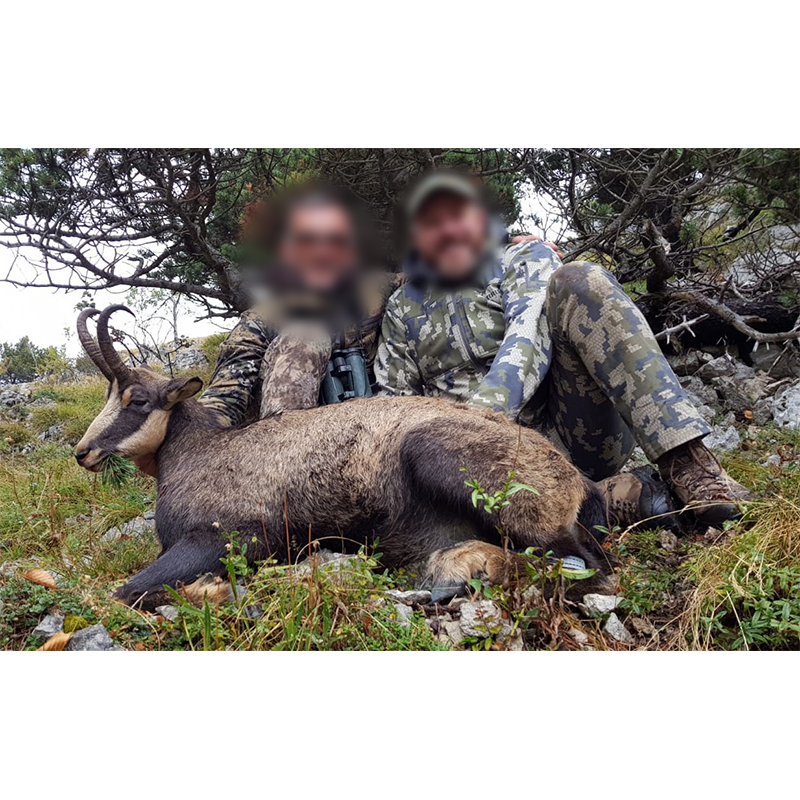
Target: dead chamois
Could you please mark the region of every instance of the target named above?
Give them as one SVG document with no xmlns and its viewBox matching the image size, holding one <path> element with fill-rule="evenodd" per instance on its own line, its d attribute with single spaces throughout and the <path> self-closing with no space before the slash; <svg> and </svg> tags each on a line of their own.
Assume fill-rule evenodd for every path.
<svg viewBox="0 0 800 800">
<path fill-rule="evenodd" d="M 376 398 L 277 414 L 242 428 L 222 428 L 213 415 L 192 397 L 203 387 L 199 377 L 171 379 L 147 369 L 127 367 L 114 349 L 108 329 L 109 316 L 124 306 L 84 310 L 76 327 L 85 351 L 109 381 L 105 405 L 74 450 L 79 465 L 96 472 L 111 453 L 127 458 L 157 478 L 156 526 L 163 549 L 160 557 L 116 592 L 118 599 L 149 608 L 164 600 L 163 587 L 189 583 L 205 572 L 222 574 L 227 542 L 223 532 L 237 532 L 248 544 L 247 559 L 292 558 L 293 541 L 307 542 L 309 535 L 331 548 L 355 548 L 379 540 L 385 566 L 422 565 L 423 585 L 456 589 L 477 575 L 499 584 L 520 568 L 519 558 L 499 541 L 498 526 L 515 549 L 533 548 L 560 557 L 575 555 L 603 574 L 609 566 L 588 525 L 578 524 L 578 514 L 592 486 L 569 461 L 540 434 L 509 422 L 504 416 L 439 399 L 418 397 Z M 533 486 L 537 493 L 519 491 L 508 506 L 492 516 L 474 506 L 464 478 L 476 479 L 490 492 L 502 487 L 513 471 L 517 481 Z M 98 314 L 96 343 L 87 332 L 87 319 Z"/>
</svg>

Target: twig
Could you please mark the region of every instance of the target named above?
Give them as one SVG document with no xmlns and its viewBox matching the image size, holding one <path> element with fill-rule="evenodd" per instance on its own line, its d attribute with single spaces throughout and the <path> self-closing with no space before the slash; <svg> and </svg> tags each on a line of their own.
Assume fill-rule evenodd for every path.
<svg viewBox="0 0 800 800">
<path fill-rule="evenodd" d="M 704 310 L 721 318 L 735 329 L 757 342 L 766 343 L 787 341 L 800 339 L 800 331 L 796 327 L 791 331 L 772 333 L 766 333 L 758 331 L 748 325 L 745 319 L 723 304 L 704 296 L 687 290 L 672 293 L 668 296 L 672 299 L 684 301 L 704 309 Z"/>
<path fill-rule="evenodd" d="M 701 314 L 701 315 L 691 320 L 684 319 L 682 322 L 672 327 L 663 329 L 655 336 L 656 340 L 661 340 L 666 339 L 669 343 L 669 338 L 673 335 L 683 330 L 687 330 L 694 336 L 691 326 L 703 321 L 709 318 L 710 314 Z"/>
</svg>

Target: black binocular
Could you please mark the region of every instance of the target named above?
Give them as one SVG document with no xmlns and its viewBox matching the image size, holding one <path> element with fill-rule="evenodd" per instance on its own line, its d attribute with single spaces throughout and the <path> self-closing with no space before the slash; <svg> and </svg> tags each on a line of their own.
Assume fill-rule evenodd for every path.
<svg viewBox="0 0 800 800">
<path fill-rule="evenodd" d="M 372 391 L 367 370 L 367 364 L 363 348 L 359 347 L 333 350 L 327 369 L 322 381 L 320 392 L 320 405 L 340 403 L 352 398 L 367 397 L 372 397 Z"/>
</svg>

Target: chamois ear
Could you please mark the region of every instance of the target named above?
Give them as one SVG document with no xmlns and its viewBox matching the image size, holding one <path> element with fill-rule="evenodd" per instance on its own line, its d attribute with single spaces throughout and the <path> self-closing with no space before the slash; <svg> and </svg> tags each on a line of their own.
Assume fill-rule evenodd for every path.
<svg viewBox="0 0 800 800">
<path fill-rule="evenodd" d="M 178 403 L 183 401 L 196 394 L 203 388 L 203 382 L 198 376 L 184 379 L 175 379 L 171 381 L 167 389 L 166 396 L 165 408 L 169 409 Z"/>
</svg>

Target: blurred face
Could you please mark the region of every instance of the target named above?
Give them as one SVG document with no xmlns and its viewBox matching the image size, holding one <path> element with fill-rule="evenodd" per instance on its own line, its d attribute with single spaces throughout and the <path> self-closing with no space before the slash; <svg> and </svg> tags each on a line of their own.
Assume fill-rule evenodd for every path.
<svg viewBox="0 0 800 800">
<path fill-rule="evenodd" d="M 448 280 L 457 281 L 467 278 L 475 268 L 485 247 L 487 238 L 487 212 L 479 204 L 453 194 L 443 194 L 431 198 L 419 211 L 412 225 L 412 239 L 414 247 L 425 261 L 442 277 Z"/>
<path fill-rule="evenodd" d="M 320 204 L 297 208 L 291 214 L 286 232 L 281 241 L 278 254 L 281 264 L 288 269 L 303 287 L 315 291 L 331 291 L 356 269 L 357 259 L 355 236 L 351 219 L 345 210 L 334 204 Z"/>
</svg>

